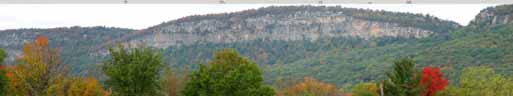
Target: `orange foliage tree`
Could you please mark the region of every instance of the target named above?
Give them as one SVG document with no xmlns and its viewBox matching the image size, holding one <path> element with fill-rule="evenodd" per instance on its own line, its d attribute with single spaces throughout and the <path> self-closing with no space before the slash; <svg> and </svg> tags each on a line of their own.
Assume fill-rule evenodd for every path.
<svg viewBox="0 0 513 96">
<path fill-rule="evenodd" d="M 67 66 L 60 61 L 60 53 L 58 49 L 54 48 L 50 48 L 48 44 L 48 38 L 45 36 L 37 36 L 33 43 L 26 43 L 23 48 L 24 56 L 17 58 L 16 65 L 9 68 L 7 75 L 10 81 L 9 90 L 10 88 L 10 95 L 19 96 L 106 96 L 111 94 L 104 90 L 100 83 L 94 78 L 80 78 L 68 79 L 68 70 Z"/>
<path fill-rule="evenodd" d="M 292 86 L 286 88 L 280 92 L 279 91 L 278 96 L 336 96 L 342 93 L 340 91 L 339 93 L 335 85 L 330 84 L 322 82 L 310 77 L 304 77 L 303 81 L 296 84 Z"/>
</svg>

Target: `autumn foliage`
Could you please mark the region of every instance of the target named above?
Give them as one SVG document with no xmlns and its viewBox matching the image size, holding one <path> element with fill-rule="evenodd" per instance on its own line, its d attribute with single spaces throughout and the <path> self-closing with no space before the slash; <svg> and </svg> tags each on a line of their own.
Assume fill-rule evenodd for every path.
<svg viewBox="0 0 513 96">
<path fill-rule="evenodd" d="M 183 94 L 181 94 L 181 92 L 184 88 L 186 83 L 187 78 L 188 80 L 187 74 L 177 74 L 170 69 L 172 68 L 166 68 L 163 74 L 163 77 L 161 81 L 161 87 L 162 95 L 167 96 L 183 96 Z"/>
<path fill-rule="evenodd" d="M 199 69 L 190 75 L 185 74 L 179 75 L 172 72 L 170 67 L 161 74 L 161 70 L 164 65 L 161 59 L 162 57 L 159 52 L 149 48 L 133 49 L 126 49 L 122 47 L 110 50 L 112 58 L 106 61 L 104 66 L 104 72 L 107 77 L 106 84 L 109 88 L 103 88 L 103 85 L 95 77 L 73 77 L 68 74 L 69 68 L 61 62 L 59 49 L 49 47 L 47 36 L 38 36 L 33 42 L 26 43 L 23 48 L 23 56 L 17 58 L 15 66 L 2 66 L 1 62 L 6 55 L 1 49 L 0 52 L 0 96 L 107 96 L 111 95 L 128 96 L 162 95 L 167 96 L 204 96 L 269 96 L 273 95 L 282 96 L 335 96 L 348 95 L 338 91 L 336 85 L 323 82 L 310 77 L 304 77 L 303 80 L 295 84 L 284 88 L 280 87 L 274 90 L 265 84 L 261 72 L 256 63 L 242 56 L 235 50 L 231 49 L 227 49 L 216 52 L 213 59 L 206 65 L 200 65 Z M 378 96 L 382 95 L 389 96 L 435 96 L 442 91 L 448 86 L 448 79 L 444 77 L 439 67 L 424 67 L 422 71 L 418 70 L 414 61 L 410 59 L 404 59 L 394 63 L 393 69 L 387 75 L 388 78 L 380 83 L 363 83 L 359 84 L 352 89 L 352 95 L 357 96 Z M 480 93 L 472 93 L 474 89 L 485 89 L 491 91 L 485 94 L 493 96 L 497 94 L 508 94 L 513 87 L 508 87 L 507 82 L 511 79 L 505 79 L 501 76 L 495 76 L 487 78 L 483 78 L 493 73 L 493 69 L 486 69 L 479 68 L 470 70 L 462 75 L 461 88 L 456 91 L 446 91 L 454 93 L 458 92 L 466 94 L 482 94 Z M 491 86 L 485 86 L 488 81 L 498 82 Z M 496 90 L 502 88 L 507 90 Z"/>
<path fill-rule="evenodd" d="M 24 55 L 16 59 L 16 66 L 3 67 L 7 70 L 6 76 L 9 81 L 9 90 L 7 93 L 8 95 L 17 96 L 93 96 L 110 95 L 104 91 L 100 83 L 94 78 L 78 79 L 68 79 L 71 78 L 68 73 L 69 70 L 66 64 L 62 63 L 60 59 L 60 53 L 59 49 L 55 48 L 51 48 L 48 43 L 48 38 L 45 36 L 39 35 L 41 36 L 37 36 L 34 42 L 25 43 L 22 50 Z"/>
<path fill-rule="evenodd" d="M 426 89 L 424 91 L 423 96 L 435 96 L 437 92 L 438 92 L 444 89 L 448 84 L 448 79 L 444 78 L 442 73 L 441 72 L 439 67 L 424 67 L 423 71 L 422 72 L 422 76 L 421 85 L 422 85 L 426 86 Z"/>
<path fill-rule="evenodd" d="M 67 74 L 67 68 L 64 64 L 60 62 L 60 53 L 58 49 L 48 47 L 48 38 L 45 36 L 37 36 L 33 43 L 26 43 L 23 48 L 24 55 L 20 58 L 17 59 L 16 64 L 12 71 L 13 75 L 11 79 L 12 83 L 11 88 L 16 90 L 12 90 L 15 95 L 54 95 L 63 94 L 62 90 L 57 90 L 63 88 L 62 80 Z"/>
<path fill-rule="evenodd" d="M 339 93 L 335 85 L 330 84 L 319 81 L 311 77 L 304 77 L 303 81 L 296 84 L 287 88 L 278 94 L 278 96 L 336 96 L 342 93 Z"/>
<path fill-rule="evenodd" d="M 103 89 L 101 84 L 95 78 L 89 77 L 87 78 L 76 78 L 72 79 L 69 83 L 69 88 L 67 91 L 67 96 L 106 96 L 110 95 L 110 92 L 106 91 Z"/>
</svg>

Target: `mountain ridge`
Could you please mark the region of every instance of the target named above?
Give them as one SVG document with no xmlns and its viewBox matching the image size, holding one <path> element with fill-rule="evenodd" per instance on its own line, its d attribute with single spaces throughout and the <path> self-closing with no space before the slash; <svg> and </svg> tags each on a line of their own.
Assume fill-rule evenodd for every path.
<svg viewBox="0 0 513 96">
<path fill-rule="evenodd" d="M 392 67 L 393 62 L 399 58 L 409 58 L 413 59 L 421 66 L 438 66 L 442 68 L 443 74 L 449 78 L 451 84 L 458 84 L 459 74 L 463 68 L 474 66 L 487 66 L 493 68 L 502 74 L 510 76 L 513 62 L 513 46 L 509 43 L 513 41 L 513 24 L 508 21 L 497 23 L 497 20 L 505 16 L 511 16 L 512 12 L 499 14 L 498 16 L 492 15 L 485 18 L 500 18 L 495 20 L 491 19 L 482 19 L 481 14 L 488 14 L 489 10 L 496 10 L 494 6 L 483 10 L 473 21 L 483 21 L 479 23 L 484 25 L 469 25 L 454 31 L 449 34 L 449 38 L 443 37 L 431 37 L 414 40 L 410 42 L 391 44 L 372 48 L 354 49 L 342 53 L 330 54 L 302 60 L 278 66 L 267 66 L 265 71 L 267 78 L 283 78 L 294 81 L 306 76 L 312 76 L 315 78 L 323 78 L 321 81 L 333 83 L 339 86 L 349 86 L 361 82 L 381 82 L 385 77 L 385 72 L 389 71 L 388 68 Z M 275 83 L 279 80 L 269 80 L 267 82 Z M 512 5 L 501 5 L 497 7 L 505 6 L 511 8 Z M 323 64 L 320 62 L 329 62 L 332 64 Z M 472 24 L 478 24 L 475 22 Z"/>
<path fill-rule="evenodd" d="M 436 17 L 427 15 L 406 13 L 381 11 L 351 8 L 345 8 L 338 6 L 331 7 L 321 6 L 272 6 L 256 9 L 252 9 L 243 11 L 226 13 L 189 16 L 159 24 L 148 28 L 143 31 L 141 38 L 152 38 L 154 39 L 120 40 L 132 44 L 137 43 L 144 43 L 154 47 L 163 48 L 176 45 L 198 43 L 202 42 L 223 43 L 228 43 L 246 40 L 252 40 L 260 38 L 275 40 L 293 40 L 310 39 L 314 40 L 318 38 L 347 36 L 354 37 L 367 38 L 391 36 L 420 38 L 435 34 L 444 34 L 462 26 L 452 21 L 441 20 Z M 425 22 L 423 23 L 412 23 L 414 22 Z"/>
<path fill-rule="evenodd" d="M 466 66 L 481 62 L 494 64 L 503 62 L 490 62 L 497 59 L 480 57 L 474 60 L 472 56 L 479 56 L 480 52 L 489 52 L 488 56 L 492 57 L 509 56 L 509 53 L 505 54 L 496 53 L 509 48 L 502 46 L 499 42 L 508 41 L 507 37 L 497 37 L 496 33 L 491 33 L 495 27 L 491 27 L 484 31 L 480 31 L 467 26 L 463 27 L 452 21 L 442 20 L 428 15 L 335 7 L 311 6 L 282 6 L 280 7 L 269 7 L 239 12 L 187 17 L 170 21 L 140 30 L 117 28 L 77 28 L 68 32 L 72 35 L 68 36 L 49 34 L 34 34 L 38 33 L 49 33 L 44 29 L 37 29 L 29 31 L 9 32 L 0 31 L 1 36 L 12 36 L 12 33 L 19 33 L 14 37 L 23 36 L 23 40 L 28 41 L 32 40 L 31 36 L 42 35 L 50 36 L 51 47 L 58 47 L 63 49 L 62 58 L 75 69 L 75 73 L 80 73 L 86 70 L 100 66 L 107 55 L 106 47 L 120 43 L 124 43 L 129 46 L 143 44 L 161 49 L 164 61 L 177 70 L 190 69 L 195 69 L 199 64 L 203 64 L 212 58 L 212 54 L 216 49 L 231 48 L 236 49 L 244 56 L 256 62 L 259 66 L 264 67 L 266 82 L 274 84 L 276 78 L 281 77 L 296 81 L 304 76 L 311 76 L 323 81 L 336 84 L 340 86 L 361 81 L 367 81 L 380 80 L 387 68 L 394 59 L 412 56 L 421 64 L 428 65 L 441 65 L 450 58 L 455 63 L 465 63 L 456 67 Z M 481 45 L 500 44 L 497 49 L 469 48 L 461 41 L 471 41 Z M 17 47 L 9 48 L 4 46 L 0 47 L 8 48 L 7 52 L 21 52 L 19 47 L 24 43 L 19 42 Z M 485 33 L 497 38 L 478 36 Z M 482 23 L 494 21 L 482 19 Z M 0 42 L 3 41 L 8 42 L 10 38 L 4 38 Z M 476 36 L 475 40 L 467 36 Z M 86 33 L 91 35 L 83 37 Z M 467 34 L 459 36 L 459 33 Z M 208 38 L 214 38 L 211 42 Z M 469 54 L 461 54 L 469 51 Z M 10 53 L 12 61 L 14 57 Z M 483 41 L 494 41 L 495 43 Z M 257 16 L 250 16 L 257 13 Z M 469 31 L 479 31 L 474 33 Z"/>
</svg>

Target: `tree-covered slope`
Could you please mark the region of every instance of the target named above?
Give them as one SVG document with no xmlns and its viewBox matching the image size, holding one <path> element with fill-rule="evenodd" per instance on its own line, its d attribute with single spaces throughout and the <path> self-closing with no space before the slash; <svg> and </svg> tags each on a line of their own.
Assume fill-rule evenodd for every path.
<svg viewBox="0 0 513 96">
<path fill-rule="evenodd" d="M 235 48 L 244 55 L 254 60 L 261 65 L 286 64 L 309 58 L 316 58 L 320 55 L 325 55 L 346 52 L 350 50 L 379 47 L 391 44 L 402 43 L 421 38 L 432 37 L 446 37 L 450 31 L 460 28 L 460 25 L 452 21 L 442 20 L 429 15 L 395 12 L 382 11 L 365 9 L 345 8 L 338 6 L 273 6 L 256 9 L 252 9 L 238 12 L 217 14 L 190 16 L 167 22 L 142 30 L 142 34 L 132 36 L 127 40 L 128 44 L 134 44 L 141 43 L 146 45 L 160 48 L 164 48 L 167 60 L 171 65 L 182 68 L 184 64 L 193 66 L 200 63 L 203 63 L 212 57 L 214 49 Z"/>
<path fill-rule="evenodd" d="M 452 83 L 456 83 L 458 77 L 457 75 L 463 67 L 474 66 L 490 66 L 502 73 L 511 73 L 513 59 L 513 46 L 511 43 L 513 40 L 513 25 L 511 20 L 506 18 L 513 16 L 513 12 L 508 11 L 513 5 L 502 5 L 483 9 L 469 26 L 457 29 L 444 36 L 433 36 L 426 38 L 410 40 L 400 43 L 394 43 L 381 46 L 365 48 L 355 48 L 339 49 L 335 48 L 331 50 L 346 50 L 342 52 L 333 53 L 322 55 L 316 55 L 316 57 L 300 60 L 290 63 L 279 65 L 268 66 L 266 71 L 270 82 L 276 81 L 276 78 L 286 79 L 293 81 L 306 76 L 312 76 L 326 82 L 337 84 L 339 86 L 361 82 L 378 81 L 382 80 L 385 75 L 386 69 L 390 69 L 392 62 L 401 58 L 412 58 L 422 66 L 441 66 L 443 71 L 449 76 Z"/>
<path fill-rule="evenodd" d="M 13 61 L 15 55 L 19 55 L 24 42 L 32 40 L 38 35 L 44 35 L 48 36 L 53 47 L 61 49 L 64 63 L 72 64 L 71 68 L 82 71 L 84 67 L 94 68 L 104 60 L 103 55 L 95 50 L 109 44 L 110 40 L 123 42 L 127 44 L 144 44 L 151 47 L 161 48 L 163 53 L 163 60 L 178 70 L 196 70 L 199 64 L 203 64 L 212 58 L 214 51 L 218 49 L 231 48 L 238 50 L 241 54 L 256 62 L 259 66 L 264 67 L 265 82 L 274 83 L 279 80 L 291 82 L 310 76 L 325 82 L 336 84 L 340 86 L 362 82 L 382 80 L 386 71 L 391 67 L 392 62 L 400 58 L 410 57 L 417 61 L 421 66 L 440 66 L 451 78 L 455 77 L 454 73 L 458 73 L 461 68 L 466 66 L 485 65 L 498 68 L 499 72 L 507 72 L 508 66 L 513 61 L 512 42 L 512 28 L 511 19 L 504 19 L 512 17 L 508 6 L 490 7 L 481 12 L 470 25 L 462 28 L 457 24 L 451 21 L 443 20 L 428 15 L 370 10 L 364 9 L 344 8 L 337 6 L 328 7 L 322 6 L 276 6 L 230 13 L 190 16 L 160 24 L 134 33 L 135 30 L 119 28 L 93 27 L 77 27 L 65 28 L 0 30 L 0 47 L 7 49 Z"/>
<path fill-rule="evenodd" d="M 106 48 L 120 42 L 130 45 L 145 45 L 164 49 L 164 61 L 179 67 L 203 63 L 212 57 L 212 53 L 215 49 L 234 48 L 238 50 L 244 55 L 254 60 L 261 65 L 286 64 L 309 58 L 315 58 L 319 55 L 325 55 L 340 52 L 346 49 L 353 49 L 372 48 L 397 43 L 403 43 L 407 41 L 432 36 L 445 36 L 449 32 L 460 27 L 457 23 L 428 15 L 349 8 L 345 8 L 338 6 L 274 6 L 237 12 L 227 13 L 190 16 L 156 25 L 142 30 L 135 30 L 119 28 L 95 27 L 79 27 L 40 29 L 24 29 L 4 30 L 0 31 L 0 47 L 5 48 L 10 54 L 9 60 L 14 61 L 15 56 L 22 55 L 20 50 L 24 42 L 32 40 L 38 35 L 48 36 L 52 47 L 61 49 L 64 62 L 73 65 L 72 68 L 79 69 L 86 67 L 93 67 L 101 62 L 108 53 Z"/>
<path fill-rule="evenodd" d="M 101 26 L 91 27 L 81 27 L 75 26 L 73 27 L 66 27 L 43 29 L 32 28 L 28 29 L 18 29 L 0 30 L 0 48 L 4 49 L 8 52 L 9 56 L 6 61 L 10 63 L 6 64 L 12 64 L 15 58 L 23 55 L 22 48 L 26 42 L 33 41 L 38 35 L 46 36 L 49 38 L 49 42 L 51 42 L 49 46 L 53 48 L 58 48 L 62 56 L 62 63 L 73 65 L 71 67 L 75 69 L 80 70 L 87 66 L 91 65 L 95 65 L 102 60 L 98 60 L 93 56 L 89 55 L 91 49 L 93 49 L 102 43 L 119 38 L 124 35 L 134 31 L 134 30 L 125 28 L 105 27 Z"/>
<path fill-rule="evenodd" d="M 507 24 L 494 27 L 487 32 L 482 32 L 451 39 L 445 41 L 434 38 L 426 38 L 422 40 L 417 40 L 400 44 L 392 44 L 380 47 L 360 49 L 354 49 L 347 52 L 301 60 L 289 64 L 268 66 L 267 75 L 271 78 L 283 78 L 291 80 L 296 80 L 306 76 L 313 76 L 327 82 L 333 83 L 341 86 L 347 83 L 352 84 L 360 82 L 377 81 L 382 80 L 392 63 L 399 58 L 411 57 L 415 60 L 422 66 L 441 66 L 443 70 L 449 76 L 452 83 L 456 83 L 458 76 L 456 76 L 462 68 L 472 66 L 489 66 L 495 68 L 501 73 L 511 73 L 513 61 L 513 45 L 510 43 L 513 42 L 513 24 Z M 331 62 L 327 64 L 322 64 L 319 62 Z"/>
</svg>

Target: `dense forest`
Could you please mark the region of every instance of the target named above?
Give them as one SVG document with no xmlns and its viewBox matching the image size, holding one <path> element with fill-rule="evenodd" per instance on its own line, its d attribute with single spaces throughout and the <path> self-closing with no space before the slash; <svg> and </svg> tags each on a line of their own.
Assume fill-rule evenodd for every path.
<svg viewBox="0 0 513 96">
<path fill-rule="evenodd" d="M 415 38 L 396 36 L 386 36 L 369 38 L 353 37 L 337 37 L 288 41 L 261 38 L 228 43 L 201 42 L 163 48 L 155 48 L 143 45 L 136 46 L 114 45 L 108 47 L 107 53 L 96 53 L 91 51 L 107 41 L 121 38 L 125 35 L 135 31 L 130 29 L 99 27 L 83 28 L 79 27 L 47 29 L 43 31 L 36 29 L 2 30 L 0 34 L 17 33 L 14 35 L 35 34 L 24 38 L 34 38 L 26 40 L 13 35 L 4 35 L 2 39 L 11 39 L 16 42 L 24 43 L 1 43 L 0 62 L 0 96 L 163 96 L 353 96 L 513 96 L 513 65 L 513 35 L 513 19 L 513 5 L 502 5 L 482 10 L 469 25 L 461 27 L 453 22 L 441 20 L 428 15 L 345 8 L 304 6 L 270 7 L 244 11 L 239 13 L 214 14 L 203 16 L 192 16 L 161 24 L 152 28 L 182 22 L 190 22 L 207 18 L 222 19 L 229 19 L 233 17 L 248 17 L 270 14 L 296 14 L 294 10 L 341 12 L 351 17 L 380 22 L 394 22 L 402 26 L 414 27 L 432 31 L 436 33 L 424 38 Z M 51 35 L 61 31 L 62 35 Z M 8 56 L 16 53 L 14 58 Z M 89 52 L 97 54 L 92 56 Z M 421 21 L 426 23 L 416 23 Z"/>
</svg>

